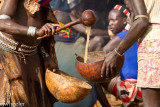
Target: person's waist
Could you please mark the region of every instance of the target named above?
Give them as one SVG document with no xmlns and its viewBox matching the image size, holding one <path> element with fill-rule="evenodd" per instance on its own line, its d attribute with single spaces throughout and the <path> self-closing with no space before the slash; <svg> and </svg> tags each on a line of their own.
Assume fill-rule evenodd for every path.
<svg viewBox="0 0 160 107">
<path fill-rule="evenodd" d="M 160 39 L 160 24 L 158 23 L 150 23 L 148 27 L 145 31 L 145 32 L 141 38 L 140 37 L 139 42 L 144 41 L 142 40 L 147 40 Z"/>
<path fill-rule="evenodd" d="M 0 48 L 3 48 L 1 49 L 14 53 L 18 53 L 16 54 L 21 53 L 19 52 L 26 54 L 24 55 L 28 55 L 31 54 L 36 53 L 38 45 L 33 46 L 25 45 L 27 44 L 20 43 L 6 36 L 1 32 L 0 33 Z"/>
<path fill-rule="evenodd" d="M 159 27 L 160 29 L 160 23 L 151 23 L 150 22 L 149 27 Z"/>
</svg>

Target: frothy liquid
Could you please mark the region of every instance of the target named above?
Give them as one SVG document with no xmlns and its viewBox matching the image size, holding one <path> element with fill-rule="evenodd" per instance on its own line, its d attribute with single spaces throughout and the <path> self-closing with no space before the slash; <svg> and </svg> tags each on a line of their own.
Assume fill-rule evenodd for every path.
<svg viewBox="0 0 160 107">
<path fill-rule="evenodd" d="M 91 27 L 86 27 L 87 31 L 87 40 L 85 49 L 84 62 L 85 63 L 87 63 L 88 53 L 88 48 L 90 35 Z"/>
</svg>

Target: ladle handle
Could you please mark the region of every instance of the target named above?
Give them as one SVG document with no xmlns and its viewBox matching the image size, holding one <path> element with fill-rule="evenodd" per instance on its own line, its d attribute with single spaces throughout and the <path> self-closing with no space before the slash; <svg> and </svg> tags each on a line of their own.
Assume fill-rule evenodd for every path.
<svg viewBox="0 0 160 107">
<path fill-rule="evenodd" d="M 78 20 L 70 22 L 57 29 L 56 28 L 56 32 L 58 32 L 62 30 L 71 26 L 73 26 L 77 24 L 80 24 L 81 23 L 81 19 L 78 19 Z M 36 38 L 39 39 L 37 40 L 44 38 L 48 36 L 49 35 L 45 35 L 41 37 Z"/>
</svg>

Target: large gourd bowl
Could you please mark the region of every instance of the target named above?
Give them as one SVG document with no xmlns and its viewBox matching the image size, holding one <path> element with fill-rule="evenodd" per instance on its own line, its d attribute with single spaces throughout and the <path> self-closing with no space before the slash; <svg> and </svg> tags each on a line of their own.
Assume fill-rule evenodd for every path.
<svg viewBox="0 0 160 107">
<path fill-rule="evenodd" d="M 101 76 L 101 71 L 104 60 L 104 58 L 106 54 L 106 52 L 102 51 L 96 51 L 94 52 L 88 52 L 87 63 L 84 63 L 84 52 L 79 55 L 76 55 L 75 61 L 75 65 L 78 73 L 85 79 L 89 81 L 96 82 L 104 82 L 108 81 L 113 78 L 119 74 L 122 68 L 124 60 L 124 58 L 120 58 L 123 60 L 120 60 L 116 63 L 118 63 L 117 66 L 117 70 L 116 72 L 117 74 L 109 77 L 110 78 L 102 77 Z"/>
<path fill-rule="evenodd" d="M 58 70 L 55 71 L 57 72 L 53 72 L 47 69 L 45 75 L 45 80 L 47 87 L 52 95 L 58 100 L 64 103 L 75 103 L 80 101 L 84 99 L 90 92 L 92 88 L 92 86 L 87 83 L 87 82 L 71 76 L 67 74 L 62 71 Z"/>
</svg>

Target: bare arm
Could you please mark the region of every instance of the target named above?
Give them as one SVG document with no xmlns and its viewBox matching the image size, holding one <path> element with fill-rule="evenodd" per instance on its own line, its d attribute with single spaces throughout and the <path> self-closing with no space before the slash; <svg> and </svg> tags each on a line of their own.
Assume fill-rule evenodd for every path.
<svg viewBox="0 0 160 107">
<path fill-rule="evenodd" d="M 82 24 L 78 24 L 73 26 L 72 27 L 79 32 L 84 33 L 85 33 L 86 28 L 87 27 Z M 74 21 L 78 19 L 76 18 L 72 15 L 70 13 L 70 17 L 72 21 Z"/>
<path fill-rule="evenodd" d="M 16 23 L 11 19 L 0 19 L 0 31 L 1 31 L 11 34 L 23 35 L 27 35 L 28 26 L 27 28 L 27 26 L 23 26 Z M 4 14 L 10 16 L 12 19 L 14 16 L 17 8 L 18 2 L 21 0 L 4 0 L 4 3 L 0 11 L 0 15 Z"/>
<path fill-rule="evenodd" d="M 118 53 L 122 55 L 125 51 L 131 47 L 142 35 L 147 27 L 149 23 L 147 19 L 145 18 L 139 18 L 133 22 L 130 29 L 125 37 L 120 43 L 116 49 Z M 118 69 L 118 66 L 119 62 L 123 60 L 123 56 L 118 55 L 115 51 L 114 51 L 110 52 L 110 53 L 106 55 L 105 60 L 103 64 L 101 73 L 102 77 L 107 77 L 109 73 L 110 74 L 114 74 L 115 72 L 119 72 L 121 71 L 116 69 Z M 143 0 L 132 0 L 132 4 L 134 11 L 135 16 L 138 15 L 147 15 L 146 8 Z"/>
<path fill-rule="evenodd" d="M 121 40 L 118 36 L 114 36 L 116 37 L 112 37 L 114 38 L 112 39 L 103 47 L 103 51 L 107 52 L 107 53 L 114 50 L 119 44 L 121 41 Z"/>
<path fill-rule="evenodd" d="M 3 14 L 7 15 L 11 17 L 11 19 L 0 19 L 0 31 L 15 35 L 20 35 L 27 36 L 28 29 L 29 27 L 27 25 L 25 26 L 19 24 L 13 21 L 12 19 L 14 16 L 18 6 L 18 4 L 24 5 L 23 0 L 5 0 L 1 10 L 0 11 L 0 15 L 4 15 Z M 36 29 L 34 35 L 32 36 L 41 36 L 45 35 L 45 34 L 49 36 L 54 35 L 56 27 L 61 25 L 51 23 L 47 23 L 40 28 L 41 29 Z M 48 10 L 44 10 L 44 12 L 48 12 Z M 42 24 L 41 21 L 39 24 Z M 35 24 L 34 27 L 36 26 Z M 40 9 L 42 9 L 41 7 Z M 38 12 L 37 14 L 39 14 Z M 46 13 L 45 15 L 47 15 Z M 30 17 L 32 17 L 31 15 Z M 27 20 L 26 18 L 25 20 Z M 34 20 L 36 20 L 35 18 Z M 40 25 L 36 25 L 38 26 Z"/>
<path fill-rule="evenodd" d="M 131 47 L 142 35 L 146 29 L 149 23 L 147 19 L 145 18 L 138 18 L 138 19 L 134 21 L 131 27 L 126 36 L 122 41 L 117 48 L 117 51 L 121 54 L 123 53 Z M 135 16 L 138 15 L 147 15 L 146 8 L 143 0 L 132 0 L 133 7 Z"/>
<path fill-rule="evenodd" d="M 99 29 L 92 29 L 91 32 L 91 36 L 96 35 L 97 36 L 101 35 L 99 36 L 103 35 L 107 35 L 109 33 L 105 30 Z M 84 33 L 86 33 L 86 26 L 82 24 L 78 24 L 73 26 L 72 27 L 79 32 Z M 72 15 L 70 15 L 72 21 L 78 20 Z"/>
</svg>

